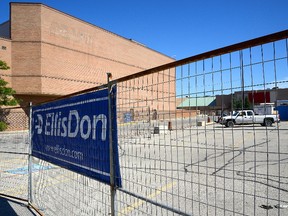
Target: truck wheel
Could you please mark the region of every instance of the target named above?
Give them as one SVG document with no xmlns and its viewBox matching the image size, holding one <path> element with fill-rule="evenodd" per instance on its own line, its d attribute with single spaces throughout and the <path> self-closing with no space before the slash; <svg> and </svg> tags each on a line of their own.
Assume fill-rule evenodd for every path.
<svg viewBox="0 0 288 216">
<path fill-rule="evenodd" d="M 271 127 L 273 122 L 272 121 L 271 119 L 265 119 L 264 121 L 264 125 L 267 127 Z"/>
<path fill-rule="evenodd" d="M 234 127 L 234 122 L 233 121 L 230 121 L 226 122 L 226 127 Z"/>
</svg>

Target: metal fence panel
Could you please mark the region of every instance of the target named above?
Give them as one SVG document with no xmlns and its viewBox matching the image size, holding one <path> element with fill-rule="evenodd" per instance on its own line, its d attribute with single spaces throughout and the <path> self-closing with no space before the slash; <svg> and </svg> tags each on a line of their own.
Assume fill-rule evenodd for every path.
<svg viewBox="0 0 288 216">
<path fill-rule="evenodd" d="M 89 177 L 87 177 L 64 168 L 37 158 L 33 156 L 33 164 L 40 167 L 37 173 L 32 173 L 32 202 L 46 215 L 107 215 L 111 214 L 110 195 L 110 186 Z M 85 115 L 95 114 L 88 103 L 91 99 L 83 98 L 75 102 L 75 98 L 70 102 L 69 107 L 78 111 L 79 115 L 74 117 L 69 124 L 73 125 L 76 122 L 85 122 L 79 118 L 85 118 L 79 114 L 81 112 L 75 104 L 80 104 L 87 103 L 87 105 L 81 107 L 82 113 L 88 113 Z M 103 157 L 93 149 L 88 147 L 84 148 L 84 152 L 81 148 L 76 149 L 84 156 L 92 165 L 94 159 L 98 163 L 102 162 L 102 164 L 107 163 L 106 156 Z M 81 139 L 74 140 L 73 144 L 68 143 L 65 147 L 70 151 L 75 144 L 88 146 L 86 140 L 81 142 Z M 54 156 L 53 153 L 51 157 L 56 157 L 60 160 L 64 160 L 65 156 Z M 95 123 L 93 130 L 95 129 L 95 138 L 96 136 L 96 127 L 99 129 L 99 124 Z M 64 111 L 55 108 L 55 110 L 62 113 L 62 119 L 64 116 Z M 80 160 L 74 165 L 81 166 L 83 161 Z M 77 162 L 66 160 L 69 168 L 69 163 L 74 164 Z M 107 97 L 103 92 L 101 95 L 102 98 Z M 101 122 L 100 127 L 107 127 Z M 88 127 L 86 123 L 86 128 L 84 133 L 88 131 Z M 59 129 L 59 135 L 63 130 L 64 129 Z M 52 105 L 50 112 L 54 112 Z M 95 154 L 89 154 L 92 150 Z M 55 105 L 54 106 L 59 107 L 59 103 Z M 92 139 L 90 143 L 95 143 Z M 84 123 L 81 127 L 85 128 Z M 98 149 L 102 150 L 101 145 Z M 66 110 L 67 114 L 70 109 Z M 49 145 L 49 141 L 45 143 Z M 65 105 L 61 104 L 60 107 Z M 92 137 L 94 135 L 88 135 Z M 94 117 L 96 120 L 96 115 Z"/>
<path fill-rule="evenodd" d="M 233 51 L 210 54 L 189 60 L 179 65 L 175 64 L 155 72 L 148 70 L 146 75 L 120 80 L 118 94 L 119 124 L 119 145 L 123 187 L 118 194 L 118 215 L 275 215 L 284 215 L 288 213 L 287 206 L 288 202 L 287 185 L 288 172 L 287 161 L 288 149 L 286 143 L 288 126 L 287 122 L 275 122 L 270 128 L 259 124 L 236 125 L 230 128 L 215 122 L 220 118 L 222 114 L 233 115 L 234 110 L 253 109 L 254 105 L 261 103 L 269 104 L 276 102 L 285 91 L 287 96 L 288 78 L 287 39 L 248 47 L 238 47 Z M 137 116 L 143 116 L 142 107 L 146 108 L 147 119 L 138 119 Z M 127 121 L 121 121 L 122 110 L 126 111 L 126 116 L 130 116 Z"/>
<path fill-rule="evenodd" d="M 117 112 L 118 142 L 122 183 L 122 188 L 116 188 L 115 215 L 288 215 L 288 168 L 287 164 L 288 152 L 288 125 L 287 121 L 275 122 L 270 126 L 268 114 L 277 115 L 277 104 L 286 105 L 280 101 L 287 100 L 288 89 L 288 31 L 278 33 L 216 50 L 164 65 L 112 81 L 111 85 L 117 84 Z M 46 215 L 113 215 L 111 204 L 111 195 L 112 187 L 36 158 L 32 158 L 31 170 L 32 176 L 32 203 Z M 13 132 L 0 132 L 0 139 L 0 193 L 28 199 L 28 170 L 29 135 L 27 130 L 19 131 L 14 126 Z M 262 103 L 269 106 L 277 101 L 274 105 L 276 109 L 262 115 L 253 116 L 256 120 L 260 118 L 268 120 L 254 124 L 240 124 L 249 120 L 251 116 L 240 117 L 232 124 L 219 124 L 225 115 L 231 118 L 235 110 L 253 110 L 254 106 Z M 11 125 L 22 118 L 18 117 L 9 124 Z M 27 129 L 28 121 L 25 117 L 25 123 L 23 128 Z"/>
<path fill-rule="evenodd" d="M 33 186 L 33 204 L 45 215 L 90 215 L 94 216 L 99 215 L 110 215 L 110 187 L 87 177 L 81 175 L 38 159 L 34 157 L 34 164 L 39 164 L 42 168 L 37 173 L 33 173 L 32 188 Z"/>
<path fill-rule="evenodd" d="M 23 199 L 27 199 L 28 193 L 28 154 L 29 146 L 28 127 L 28 123 L 29 119 L 27 115 L 22 108 L 0 108 L 0 121 L 7 123 L 7 130 L 0 132 L 0 194 L 8 194 L 11 196 L 18 197 Z"/>
</svg>

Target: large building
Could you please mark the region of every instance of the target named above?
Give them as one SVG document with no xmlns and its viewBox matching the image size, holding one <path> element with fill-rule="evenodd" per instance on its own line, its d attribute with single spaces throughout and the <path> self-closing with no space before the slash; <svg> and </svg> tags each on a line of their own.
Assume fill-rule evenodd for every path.
<svg viewBox="0 0 288 216">
<path fill-rule="evenodd" d="M 133 40 L 125 38 L 45 5 L 37 3 L 10 3 L 10 19 L 6 22 L 0 25 L 0 59 L 6 61 L 11 68 L 10 70 L 0 70 L 0 76 L 9 82 L 13 89 L 17 92 L 16 96 L 22 100 L 23 106 L 30 101 L 36 103 L 100 85 L 107 82 L 106 73 L 111 71 L 114 79 L 142 71 L 157 66 L 174 61 L 174 59 L 149 48 Z M 170 91 L 175 93 L 175 87 L 170 85 Z"/>
</svg>

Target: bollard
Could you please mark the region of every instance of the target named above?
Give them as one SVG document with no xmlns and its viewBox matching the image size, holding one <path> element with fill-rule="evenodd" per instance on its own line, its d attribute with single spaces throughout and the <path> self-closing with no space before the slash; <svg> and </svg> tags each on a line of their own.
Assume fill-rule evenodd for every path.
<svg viewBox="0 0 288 216">
<path fill-rule="evenodd" d="M 168 123 L 168 130 L 171 131 L 172 129 L 172 122 L 170 120 Z"/>
</svg>

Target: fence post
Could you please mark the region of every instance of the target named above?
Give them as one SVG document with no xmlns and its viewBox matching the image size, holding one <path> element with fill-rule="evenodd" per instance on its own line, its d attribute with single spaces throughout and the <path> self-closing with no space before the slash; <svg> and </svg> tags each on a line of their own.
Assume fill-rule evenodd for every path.
<svg viewBox="0 0 288 216">
<path fill-rule="evenodd" d="M 114 216 L 116 215 L 116 207 L 115 203 L 116 193 L 115 182 L 114 163 L 114 157 L 113 144 L 113 140 L 112 133 L 113 135 L 113 130 L 112 117 L 113 119 L 112 112 L 112 83 L 110 80 L 111 77 L 112 79 L 112 74 L 107 72 L 108 95 L 108 106 L 109 112 L 108 110 L 109 115 L 108 120 L 109 118 L 109 147 L 110 167 L 110 187 L 111 207 L 111 215 Z"/>
<path fill-rule="evenodd" d="M 28 161 L 28 204 L 32 204 L 33 200 L 32 193 L 32 102 L 30 102 L 29 105 L 29 144 Z"/>
</svg>

